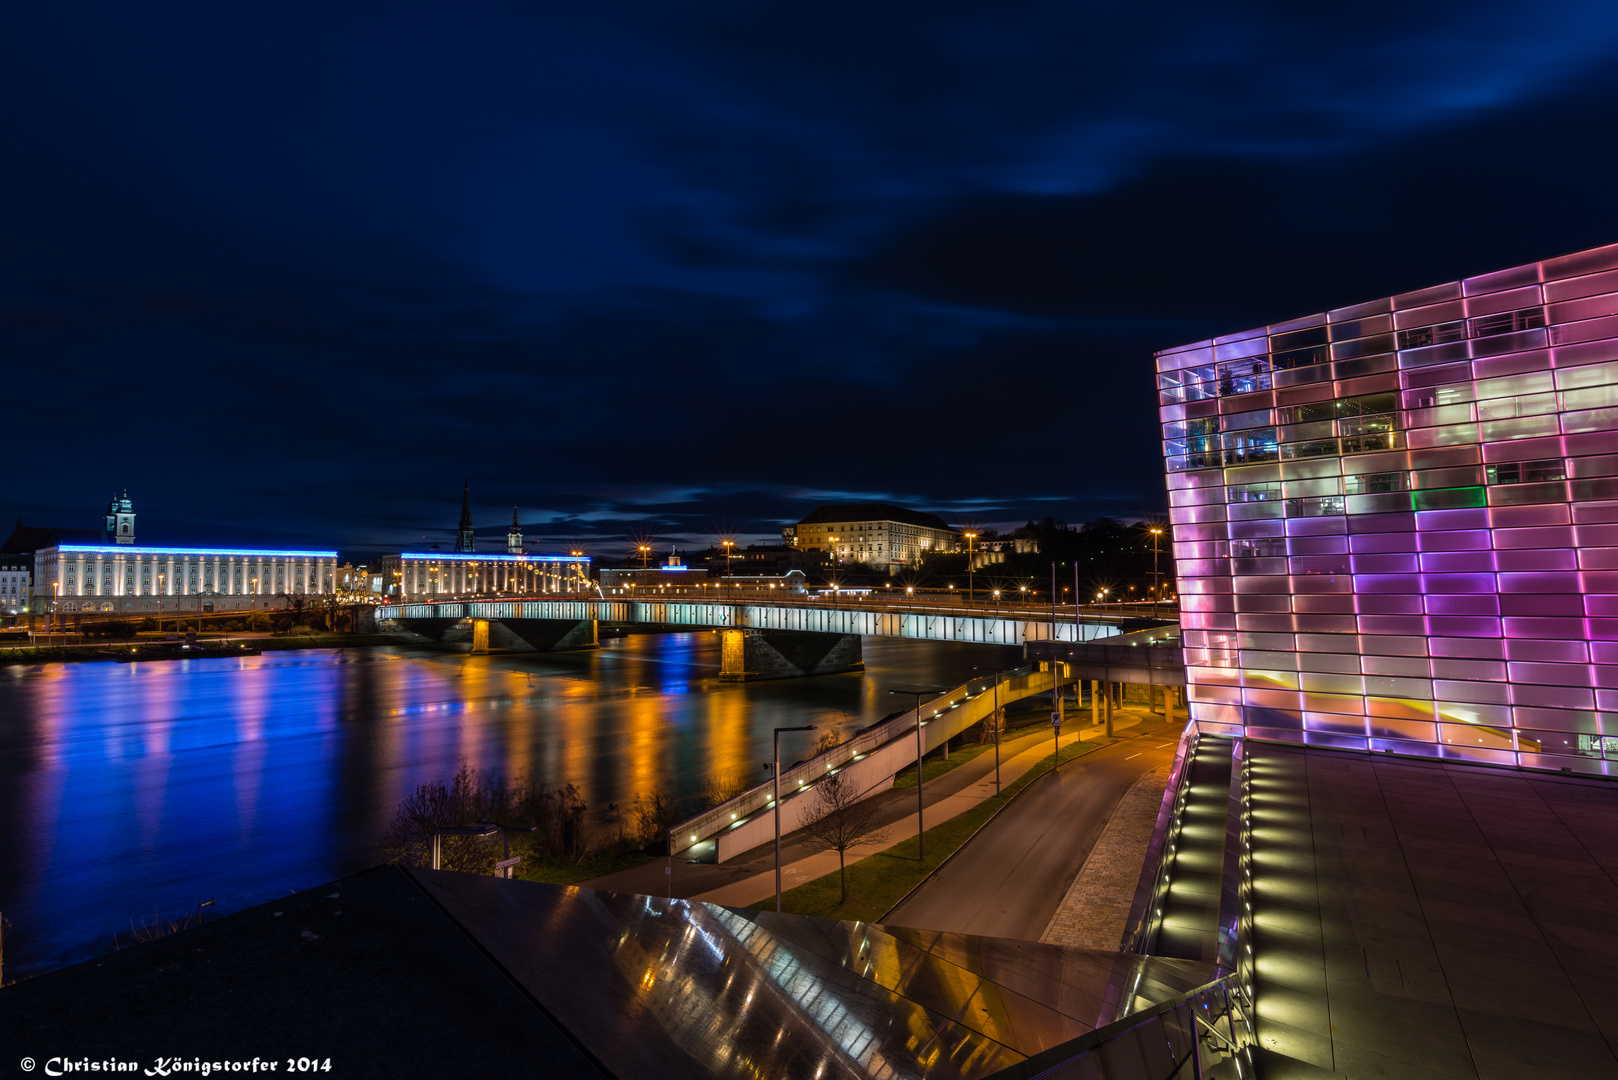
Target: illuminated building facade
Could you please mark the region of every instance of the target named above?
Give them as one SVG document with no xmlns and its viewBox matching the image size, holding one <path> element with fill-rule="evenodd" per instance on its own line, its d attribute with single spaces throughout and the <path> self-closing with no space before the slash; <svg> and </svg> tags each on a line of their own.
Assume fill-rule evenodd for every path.
<svg viewBox="0 0 1618 1080">
<path fill-rule="evenodd" d="M 907 565 L 913 566 L 930 553 L 964 551 L 963 537 L 937 516 L 890 504 L 860 503 L 822 506 L 797 523 L 782 528 L 783 540 L 791 547 L 831 552 L 837 563 L 858 563 L 887 567 L 891 572 Z"/>
<path fill-rule="evenodd" d="M 1157 372 L 1192 716 L 1207 730 L 1242 730 L 1257 738 L 1608 774 L 1618 772 L 1618 245 L 1612 245 L 1159 352 Z"/>
<path fill-rule="evenodd" d="M 298 594 L 327 594 L 334 590 L 337 566 L 336 551 L 310 551 L 153 547 L 64 543 L 41 549 L 35 554 L 35 594 L 41 602 L 35 609 L 77 614 L 158 610 L 159 601 L 168 604 L 168 610 L 232 611 L 283 606 L 275 598 Z"/>
<path fill-rule="evenodd" d="M 405 600 L 455 596 L 569 594 L 594 593 L 594 584 L 590 577 L 591 558 L 579 553 L 565 555 L 511 554 L 405 553 L 382 560 L 378 568 L 384 581 L 391 579 L 398 584 L 388 596 L 402 596 Z"/>
<path fill-rule="evenodd" d="M 705 570 L 688 566 L 676 552 L 672 552 L 661 565 L 654 567 L 603 568 L 600 572 L 600 585 L 604 595 L 615 596 L 657 593 L 667 595 L 699 594 L 708 591 L 711 583 L 717 591 L 718 583 L 709 581 L 709 575 Z"/>
</svg>

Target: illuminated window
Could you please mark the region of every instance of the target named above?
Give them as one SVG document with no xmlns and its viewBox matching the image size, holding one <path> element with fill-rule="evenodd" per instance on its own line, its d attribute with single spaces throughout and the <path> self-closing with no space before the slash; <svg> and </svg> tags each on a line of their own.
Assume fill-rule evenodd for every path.
<svg viewBox="0 0 1618 1080">
<path fill-rule="evenodd" d="M 1460 340 L 1466 338 L 1466 330 L 1464 321 L 1453 321 L 1430 326 L 1401 330 L 1397 336 L 1399 350 L 1412 349 Z"/>
<path fill-rule="evenodd" d="M 1476 337 L 1484 337 L 1542 327 L 1545 325 L 1543 308 L 1535 307 L 1478 317 L 1470 320 L 1472 334 Z"/>
<path fill-rule="evenodd" d="M 1491 484 L 1510 484 L 1555 481 L 1565 479 L 1565 464 L 1563 459 L 1547 459 L 1533 461 L 1502 463 L 1485 466 L 1486 483 Z"/>
</svg>

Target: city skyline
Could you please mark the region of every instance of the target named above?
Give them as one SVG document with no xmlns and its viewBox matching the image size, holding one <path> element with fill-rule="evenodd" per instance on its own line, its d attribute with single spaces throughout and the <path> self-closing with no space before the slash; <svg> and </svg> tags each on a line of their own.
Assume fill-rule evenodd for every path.
<svg viewBox="0 0 1618 1080">
<path fill-rule="evenodd" d="M 460 477 L 474 476 L 476 518 L 498 533 L 515 502 L 527 534 L 552 546 L 648 533 L 677 540 L 766 529 L 819 502 L 888 501 L 979 523 L 1148 517 L 1166 510 L 1145 358 L 1175 343 L 1598 245 L 1618 238 L 1618 215 L 1603 189 L 1613 150 L 1587 133 L 1613 126 L 1618 19 L 1606 5 L 1567 3 L 1460 5 L 1346 23 L 1329 12 L 1092 11 L 1037 3 L 1008 11 L 818 9 L 812 19 L 720 5 L 679 17 L 649 6 L 625 14 L 278 9 L 275 14 L 102 11 L 76 20 L 49 9 L 10 12 L 5 86 L 23 106 L 0 121 L 13 148 L 0 342 L 35 388 L 12 402 L 13 470 L 3 513 L 64 526 L 128 481 L 158 532 L 222 543 L 403 547 L 451 526 Z M 1083 64 L 1072 51 L 1105 40 Z"/>
</svg>

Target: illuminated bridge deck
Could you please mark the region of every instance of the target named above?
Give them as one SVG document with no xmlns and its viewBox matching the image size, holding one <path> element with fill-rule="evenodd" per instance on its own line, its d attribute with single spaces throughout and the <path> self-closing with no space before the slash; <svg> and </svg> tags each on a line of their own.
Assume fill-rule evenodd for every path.
<svg viewBox="0 0 1618 1080">
<path fill-rule="evenodd" d="M 1120 624 L 1138 624 L 1151 607 L 1119 609 L 1060 607 L 1054 620 L 1049 608 L 1007 608 L 893 604 L 854 600 L 775 602 L 759 599 L 737 601 L 560 599 L 539 597 L 392 605 L 377 608 L 378 621 L 444 619 L 596 621 L 616 623 L 791 631 L 1018 645 L 1037 640 L 1086 641 L 1119 634 Z"/>
</svg>

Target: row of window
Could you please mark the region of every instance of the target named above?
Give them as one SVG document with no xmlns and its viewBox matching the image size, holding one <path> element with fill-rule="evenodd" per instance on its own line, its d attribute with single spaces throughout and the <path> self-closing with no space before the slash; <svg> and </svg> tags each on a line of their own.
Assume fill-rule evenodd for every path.
<svg viewBox="0 0 1618 1080">
<path fill-rule="evenodd" d="M 1271 373 L 1321 365 L 1335 359 L 1323 325 L 1270 338 L 1268 353 L 1210 364 L 1196 365 L 1159 375 L 1159 388 L 1169 396 L 1164 403 L 1238 395 L 1271 389 L 1274 381 Z M 1397 350 L 1404 351 L 1473 338 L 1480 339 L 1545 327 L 1544 309 L 1535 307 L 1384 333 L 1344 338 L 1340 332 L 1333 335 L 1336 341 L 1354 340 L 1353 355 L 1337 355 L 1340 360 Z"/>
</svg>

